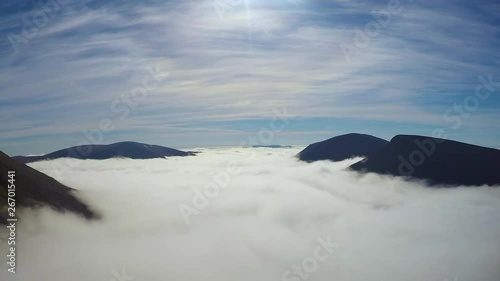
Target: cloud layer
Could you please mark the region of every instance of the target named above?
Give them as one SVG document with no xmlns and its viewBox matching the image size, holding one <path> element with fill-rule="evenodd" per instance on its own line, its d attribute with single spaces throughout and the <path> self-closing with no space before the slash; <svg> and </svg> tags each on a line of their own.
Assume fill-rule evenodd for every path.
<svg viewBox="0 0 500 281">
<path fill-rule="evenodd" d="M 118 280 L 115 275 L 124 272 L 137 280 L 351 280 L 410 280 L 466 280 L 489 281 L 498 279 L 500 256 L 499 236 L 500 188 L 480 188 L 430 189 L 419 184 L 371 175 L 362 176 L 343 170 L 357 159 L 336 163 L 329 162 L 303 163 L 293 158 L 300 148 L 280 149 L 225 148 L 221 149 L 199 149 L 202 153 L 195 157 L 148 160 L 117 159 L 100 161 L 76 160 L 79 166 L 64 173 L 63 183 L 76 188 L 80 196 L 103 215 L 103 221 L 86 223 L 72 215 L 64 215 L 45 209 L 34 212 L 23 212 L 18 231 L 18 273 L 14 276 L 1 269 L 1 280 L 76 280 Z M 222 181 L 228 183 L 195 215 L 190 216 L 188 225 L 179 210 L 179 206 L 194 206 L 193 199 L 225 171 L 235 171 Z M 304 279 L 293 273 L 293 267 L 314 256 L 320 239 L 336 242 L 339 246 Z M 51 176 L 57 175 L 54 167 L 62 159 L 29 164 Z M 1 252 L 6 252 L 6 243 L 1 243 Z"/>
</svg>

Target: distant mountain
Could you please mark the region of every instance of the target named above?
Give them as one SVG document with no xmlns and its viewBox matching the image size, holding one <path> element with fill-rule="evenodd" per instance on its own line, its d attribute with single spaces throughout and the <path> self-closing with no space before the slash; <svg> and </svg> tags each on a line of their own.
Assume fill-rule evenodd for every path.
<svg viewBox="0 0 500 281">
<path fill-rule="evenodd" d="M 312 144 L 307 147 L 298 154 L 298 158 L 303 161 L 311 162 L 321 160 L 342 161 L 356 156 L 360 156 L 364 157 L 369 155 L 386 145 L 388 141 L 370 135 L 362 134 L 352 133 L 350 134 L 342 135 L 320 142 Z"/>
<path fill-rule="evenodd" d="M 371 172 L 427 180 L 429 184 L 434 185 L 439 184 L 453 186 L 463 185 L 468 186 L 491 185 L 500 185 L 500 150 L 473 145 L 449 140 L 411 135 L 398 135 L 393 138 L 390 143 L 364 160 L 354 164 L 350 168 L 357 171 Z"/>
<path fill-rule="evenodd" d="M 47 205 L 59 211 L 71 211 L 89 219 L 97 217 L 89 208 L 89 207 L 77 199 L 72 193 L 72 189 L 58 182 L 54 179 L 26 165 L 16 161 L 0 151 L 0 223 L 6 223 L 7 213 L 7 198 L 9 182 L 8 171 L 15 171 L 15 198 L 16 208 L 23 206 L 28 206 Z"/>
<path fill-rule="evenodd" d="M 173 156 L 186 156 L 195 155 L 195 152 L 186 152 L 166 147 L 133 142 L 120 142 L 108 145 L 88 145 L 72 147 L 60 150 L 41 156 L 15 156 L 14 159 L 24 163 L 28 163 L 43 160 L 48 160 L 68 157 L 66 158 L 87 159 L 99 159 L 99 160 L 119 157 L 135 159 L 144 159 L 161 158 Z"/>
<path fill-rule="evenodd" d="M 251 147 L 256 148 L 292 148 L 292 146 L 280 145 L 254 145 Z"/>
</svg>

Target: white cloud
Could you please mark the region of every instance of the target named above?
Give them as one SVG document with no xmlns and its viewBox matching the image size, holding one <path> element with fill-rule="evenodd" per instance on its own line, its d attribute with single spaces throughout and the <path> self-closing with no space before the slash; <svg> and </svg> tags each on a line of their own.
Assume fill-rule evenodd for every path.
<svg viewBox="0 0 500 281">
<path fill-rule="evenodd" d="M 86 223 L 72 215 L 62 215 L 46 209 L 35 212 L 23 212 L 18 231 L 18 274 L 12 275 L 1 269 L 0 279 L 29 281 L 40 280 L 112 280 L 112 270 L 119 272 L 123 269 L 138 280 L 282 280 L 282 273 L 311 256 L 317 244 L 317 239 L 329 236 L 340 245 L 327 260 L 322 262 L 308 280 L 402 280 L 415 281 L 448 279 L 486 281 L 496 280 L 500 275 L 498 268 L 500 227 L 497 223 L 500 211 L 500 189 L 486 188 L 429 189 L 418 184 L 372 175 L 362 176 L 342 170 L 355 161 L 302 163 L 292 157 L 301 149 L 198 148 L 202 153 L 195 157 L 142 160 L 79 161 L 78 169 L 71 169 L 65 173 L 63 183 L 78 189 L 80 196 L 103 215 L 102 221 Z M 192 204 L 193 189 L 201 189 L 228 165 L 229 160 L 238 162 L 242 172 L 230 177 L 230 183 L 187 225 L 178 210 L 179 204 Z M 32 163 L 33 167 L 55 177 L 53 164 L 65 162 L 61 160 Z M 6 252 L 6 244 L 0 244 L 0 252 Z"/>
</svg>

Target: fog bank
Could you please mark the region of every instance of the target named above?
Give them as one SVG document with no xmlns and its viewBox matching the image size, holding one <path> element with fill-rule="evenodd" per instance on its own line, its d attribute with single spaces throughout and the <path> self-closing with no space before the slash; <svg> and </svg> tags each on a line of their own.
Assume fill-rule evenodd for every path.
<svg viewBox="0 0 500 281">
<path fill-rule="evenodd" d="M 17 231 L 18 255 L 17 274 L 7 273 L 6 259 L 7 245 L 4 238 L 0 245 L 2 266 L 0 280 L 103 281 L 120 280 L 207 280 L 230 281 L 280 280 L 424 281 L 463 280 L 486 281 L 500 280 L 500 188 L 473 188 L 431 189 L 417 183 L 404 182 L 399 179 L 374 175 L 362 176 L 344 169 L 359 159 L 353 159 L 337 163 L 323 161 L 312 163 L 300 162 L 293 157 L 301 148 L 230 148 L 210 149 L 200 148 L 201 153 L 195 157 L 142 160 L 119 159 L 103 160 L 71 160 L 76 165 L 62 174 L 62 183 L 77 189 L 80 197 L 103 216 L 102 221 L 86 222 L 71 214 L 59 214 L 46 208 L 34 212 L 22 211 Z M 65 164 L 66 158 L 29 164 L 34 168 L 55 177 L 57 173 L 55 167 Z M 337 246 L 326 249 L 323 243 L 328 240 Z"/>
</svg>

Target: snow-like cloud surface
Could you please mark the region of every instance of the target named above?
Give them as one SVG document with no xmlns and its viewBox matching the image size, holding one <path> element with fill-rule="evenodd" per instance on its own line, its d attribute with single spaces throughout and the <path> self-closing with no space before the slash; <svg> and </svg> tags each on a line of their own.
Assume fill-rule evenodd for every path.
<svg viewBox="0 0 500 281">
<path fill-rule="evenodd" d="M 195 157 L 143 160 L 116 159 L 100 161 L 76 160 L 77 167 L 64 173 L 63 183 L 78 189 L 80 197 L 101 213 L 103 220 L 87 223 L 71 214 L 58 214 L 48 209 L 31 212 L 24 211 L 18 227 L 18 267 L 16 276 L 0 269 L 0 280 L 31 280 L 73 281 L 102 280 L 216 280 L 223 281 L 288 280 L 423 281 L 462 280 L 491 281 L 500 278 L 500 225 L 500 189 L 483 187 L 477 188 L 431 189 L 417 184 L 373 175 L 361 176 L 344 170 L 353 160 L 336 163 L 329 162 L 303 163 L 293 158 L 299 148 L 281 149 L 226 148 L 222 149 L 199 149 L 203 152 Z M 54 167 L 66 160 L 59 160 L 34 163 L 30 165 L 52 176 L 56 175 Z M 209 185 L 213 188 L 206 201 L 200 199 Z M 180 210 L 192 208 L 188 223 Z M 1 253 L 6 253 L 6 243 L 1 243 Z M 217 182 L 224 188 L 213 189 Z"/>
</svg>

